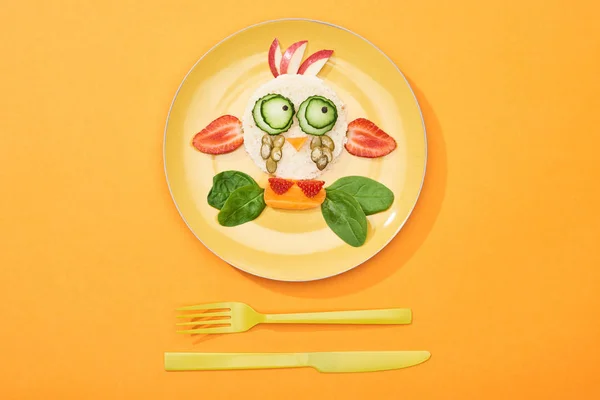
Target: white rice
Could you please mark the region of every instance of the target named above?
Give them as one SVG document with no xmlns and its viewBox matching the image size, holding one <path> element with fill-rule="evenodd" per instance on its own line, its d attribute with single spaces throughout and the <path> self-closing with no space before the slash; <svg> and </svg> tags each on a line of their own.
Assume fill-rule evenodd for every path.
<svg viewBox="0 0 600 400">
<path fill-rule="evenodd" d="M 347 123 L 346 108 L 334 91 L 330 88 L 319 77 L 293 74 L 281 75 L 258 88 L 250 98 L 243 117 L 244 144 L 246 151 L 258 167 L 266 173 L 266 161 L 260 156 L 261 140 L 266 133 L 256 126 L 252 115 L 252 111 L 257 100 L 270 93 L 280 94 L 291 100 L 297 113 L 301 103 L 309 97 L 315 95 L 322 96 L 332 101 L 337 109 L 338 117 L 333 129 L 326 133 L 333 141 L 335 145 L 332 162 L 321 172 L 311 159 L 310 141 L 315 136 L 307 135 L 299 128 L 297 117 L 294 115 L 292 127 L 282 135 L 287 138 L 308 136 L 309 137 L 298 152 L 287 140 L 282 148 L 282 159 L 279 161 L 275 176 L 288 179 L 314 179 L 330 168 L 342 151 L 346 140 Z"/>
</svg>

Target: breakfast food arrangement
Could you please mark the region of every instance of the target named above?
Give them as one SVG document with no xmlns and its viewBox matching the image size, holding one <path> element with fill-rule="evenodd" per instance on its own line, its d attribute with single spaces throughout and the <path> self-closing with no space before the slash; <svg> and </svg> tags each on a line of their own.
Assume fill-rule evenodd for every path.
<svg viewBox="0 0 600 400">
<path fill-rule="evenodd" d="M 348 121 L 346 105 L 324 81 L 317 76 L 333 54 L 333 50 L 320 50 L 304 59 L 307 44 L 305 40 L 293 43 L 283 53 L 277 38 L 269 46 L 267 65 L 275 78 L 257 88 L 250 98 L 241 120 L 233 115 L 219 116 L 193 137 L 191 143 L 199 152 L 214 156 L 230 153 L 244 146 L 244 150 L 257 167 L 269 176 L 267 187 L 261 187 L 246 172 L 234 170 L 223 171 L 213 177 L 213 184 L 207 196 L 208 204 L 218 210 L 217 218 L 220 225 L 228 227 L 237 226 L 257 219 L 266 207 L 282 210 L 293 210 L 297 212 L 320 207 L 325 222 L 338 237 L 351 246 L 360 248 L 367 240 L 367 216 L 387 210 L 394 201 L 394 193 L 381 183 L 364 176 L 346 176 L 329 183 L 319 179 L 324 172 L 334 168 L 338 159 L 346 152 L 352 156 L 370 159 L 384 157 L 396 149 L 396 141 L 375 123 L 363 117 Z"/>
<path fill-rule="evenodd" d="M 419 195 L 425 169 L 426 143 L 420 110 L 407 81 L 390 59 L 365 39 L 333 25 L 304 20 L 285 20 L 256 25 L 224 41 L 198 61 L 181 85 L 172 107 L 165 136 L 165 165 L 170 188 L 180 213 L 199 241 L 229 264 L 252 275 L 283 281 L 304 282 L 331 277 L 347 271 L 374 256 L 393 239 L 410 214 Z M 431 359 L 429 350 L 392 348 L 386 351 L 339 351 L 286 353 L 164 352 L 165 371 L 200 371 L 312 367 L 322 373 L 354 373 L 396 370 L 419 365 Z M 177 307 L 177 333 L 189 335 L 243 334 L 259 324 L 406 325 L 412 324 L 412 309 L 389 304 L 381 308 L 344 309 L 283 313 L 263 313 L 245 302 L 206 298 L 207 302 Z M 282 48 L 279 37 L 291 43 Z"/>
</svg>

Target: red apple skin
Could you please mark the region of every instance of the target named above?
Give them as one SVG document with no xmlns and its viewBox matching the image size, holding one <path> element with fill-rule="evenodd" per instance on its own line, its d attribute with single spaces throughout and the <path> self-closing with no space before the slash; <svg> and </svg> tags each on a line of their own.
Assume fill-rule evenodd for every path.
<svg viewBox="0 0 600 400">
<path fill-rule="evenodd" d="M 275 78 L 276 77 L 280 74 L 279 73 L 277 66 L 275 62 L 275 55 L 277 51 L 281 52 L 279 42 L 277 38 L 275 38 L 272 43 L 269 50 L 268 57 L 268 61 L 270 69 Z"/>
<path fill-rule="evenodd" d="M 308 41 L 305 40 L 294 43 L 287 48 L 282 57 L 280 70 L 280 74 L 286 74 L 288 69 L 289 64 L 295 52 L 303 45 L 307 43 L 307 42 Z"/>
<path fill-rule="evenodd" d="M 303 74 L 308 68 L 311 65 L 315 62 L 319 60 L 326 59 L 330 58 L 333 53 L 333 50 L 321 50 L 314 53 L 310 56 L 303 62 L 299 68 L 298 73 L 299 74 Z"/>
</svg>

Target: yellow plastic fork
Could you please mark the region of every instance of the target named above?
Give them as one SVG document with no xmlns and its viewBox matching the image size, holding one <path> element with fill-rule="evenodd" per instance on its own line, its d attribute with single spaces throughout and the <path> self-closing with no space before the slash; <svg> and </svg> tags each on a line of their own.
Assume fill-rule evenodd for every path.
<svg viewBox="0 0 600 400">
<path fill-rule="evenodd" d="M 197 313 L 185 313 L 176 316 L 180 318 L 186 318 L 191 320 L 175 324 L 179 326 L 191 326 L 193 329 L 178 330 L 177 333 L 194 334 L 213 334 L 245 332 L 260 323 L 281 324 L 410 324 L 412 319 L 411 309 L 401 308 L 367 310 L 343 311 L 304 313 L 284 314 L 262 314 L 257 312 L 245 303 L 235 302 L 222 302 L 182 307 L 176 310 L 181 311 L 202 311 Z"/>
</svg>

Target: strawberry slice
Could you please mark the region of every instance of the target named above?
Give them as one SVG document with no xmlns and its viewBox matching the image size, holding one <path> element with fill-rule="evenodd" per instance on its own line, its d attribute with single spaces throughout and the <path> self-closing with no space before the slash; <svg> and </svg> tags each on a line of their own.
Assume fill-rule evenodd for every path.
<svg viewBox="0 0 600 400">
<path fill-rule="evenodd" d="M 350 123 L 348 126 L 347 136 L 348 140 L 345 147 L 348 152 L 358 157 L 375 158 L 384 156 L 393 151 L 396 147 L 396 143 L 394 139 L 372 122 L 364 118 L 358 118 Z"/>
<path fill-rule="evenodd" d="M 310 198 L 315 197 L 321 190 L 324 185 L 325 181 L 311 180 L 301 180 L 296 182 L 296 183 L 300 188 L 304 194 L 306 196 Z"/>
<path fill-rule="evenodd" d="M 290 180 L 279 178 L 270 178 L 268 179 L 270 186 L 276 194 L 281 195 L 287 192 L 294 184 L 294 182 Z"/>
<path fill-rule="evenodd" d="M 192 143 L 195 148 L 201 152 L 215 155 L 228 153 L 233 151 L 243 144 L 244 138 L 243 138 L 241 121 L 236 117 L 229 115 L 224 115 L 211 122 L 208 126 L 194 136 Z"/>
</svg>

